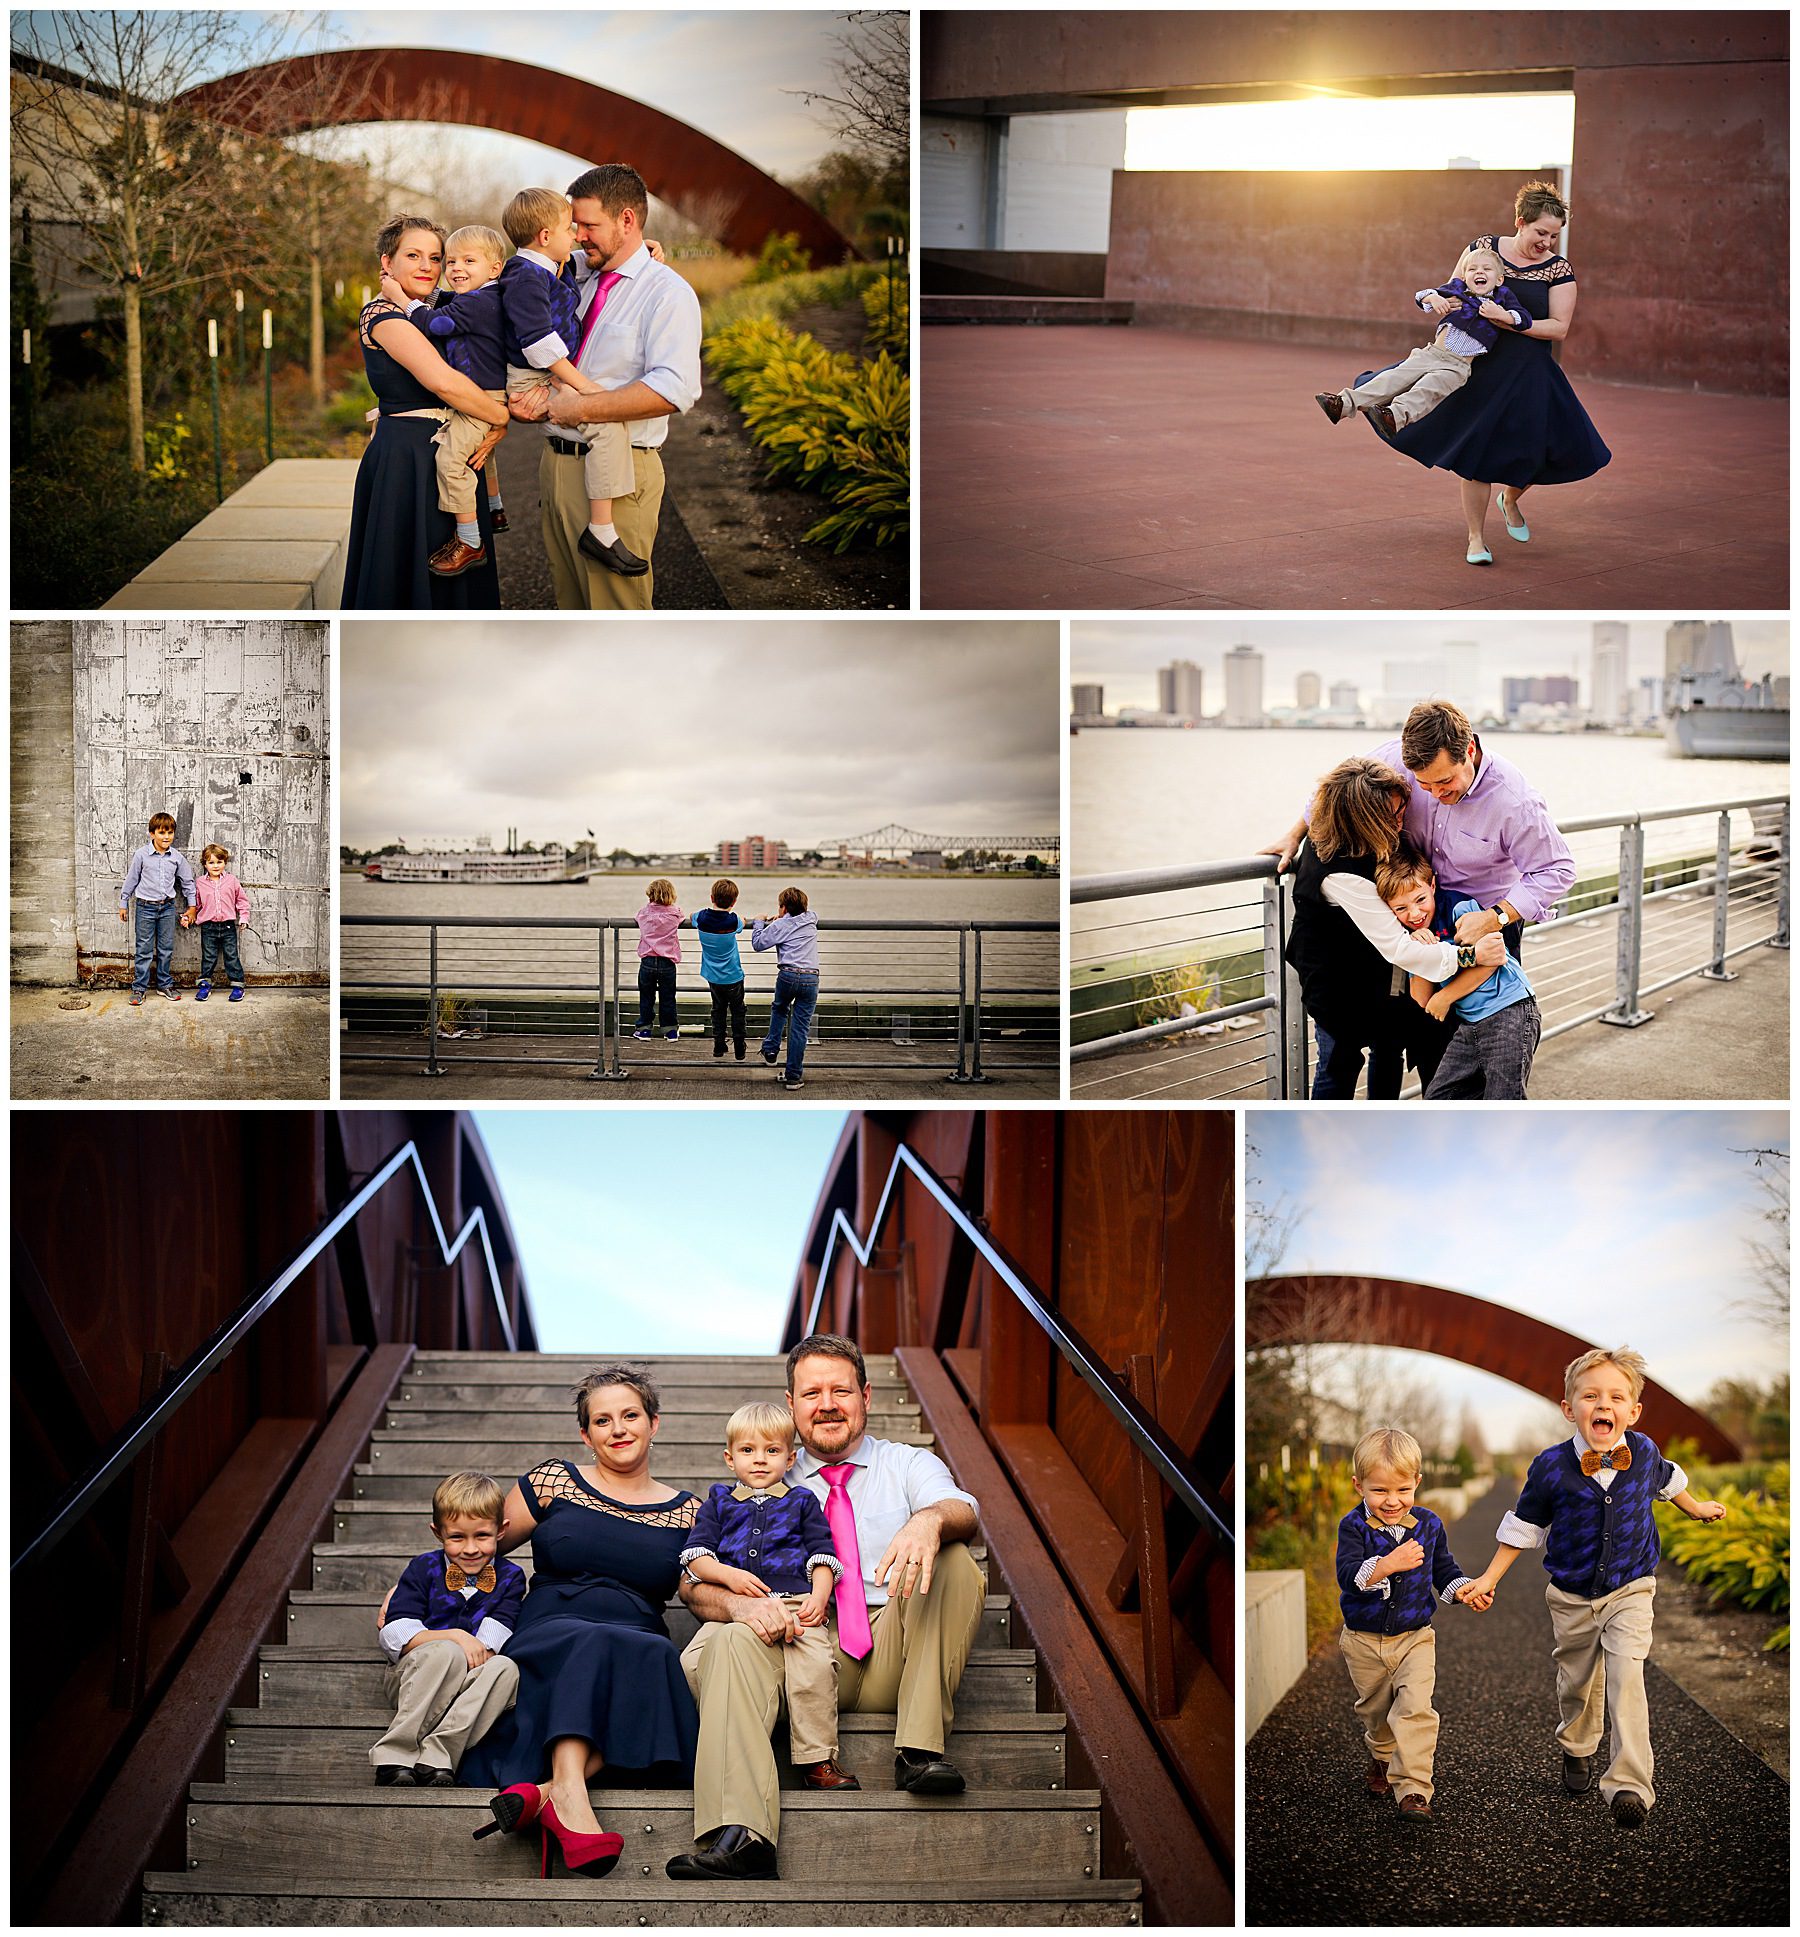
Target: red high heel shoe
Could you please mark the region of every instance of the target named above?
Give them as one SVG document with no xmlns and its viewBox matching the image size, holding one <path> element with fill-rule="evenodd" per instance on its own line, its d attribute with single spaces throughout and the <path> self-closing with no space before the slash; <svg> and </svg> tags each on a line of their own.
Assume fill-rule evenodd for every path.
<svg viewBox="0 0 1800 1937">
<path fill-rule="evenodd" d="M 471 1833 L 475 1841 L 495 1833 L 514 1833 L 527 1828 L 538 1819 L 542 1801 L 536 1784 L 512 1785 L 491 1798 L 488 1805 L 494 1820 Z"/>
<path fill-rule="evenodd" d="M 613 1832 L 586 1833 L 570 1830 L 558 1819 L 552 1799 L 545 1798 L 541 1812 L 542 1855 L 540 1878 L 548 1878 L 550 1841 L 553 1836 L 561 1850 L 565 1865 L 571 1874 L 597 1878 L 608 1874 L 615 1866 L 623 1849 L 623 1837 Z"/>
</svg>

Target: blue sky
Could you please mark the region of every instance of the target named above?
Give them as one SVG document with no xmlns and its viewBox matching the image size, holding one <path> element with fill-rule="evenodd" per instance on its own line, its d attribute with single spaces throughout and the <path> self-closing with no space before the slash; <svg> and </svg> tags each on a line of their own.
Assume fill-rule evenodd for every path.
<svg viewBox="0 0 1800 1937">
<path fill-rule="evenodd" d="M 707 1110 L 633 1107 L 607 1110 L 478 1110 L 474 1115 L 499 1180 L 518 1244 L 542 1350 L 565 1351 L 774 1353 L 803 1237 L 845 1116 L 840 1110 Z"/>
<path fill-rule="evenodd" d="M 1303 1215 L 1277 1270 L 1381 1275 L 1446 1286 L 1524 1311 L 1603 1345 L 1632 1345 L 1647 1356 L 1653 1377 L 1682 1398 L 1698 1404 L 1717 1380 L 1734 1375 L 1765 1382 L 1788 1364 L 1788 1337 L 1732 1309 L 1755 1291 L 1747 1243 L 1768 1236 L 1748 1149 L 1788 1148 L 1788 1114 L 1774 1111 L 1469 1111 L 1413 1109 L 1249 1113 L 1246 1194 L 1253 1201 L 1285 1196 Z M 1493 1445 L 1511 1445 L 1514 1432 L 1544 1410 L 1533 1396 L 1489 1376 L 1420 1356 L 1442 1381 L 1452 1415 L 1468 1399 Z"/>
</svg>

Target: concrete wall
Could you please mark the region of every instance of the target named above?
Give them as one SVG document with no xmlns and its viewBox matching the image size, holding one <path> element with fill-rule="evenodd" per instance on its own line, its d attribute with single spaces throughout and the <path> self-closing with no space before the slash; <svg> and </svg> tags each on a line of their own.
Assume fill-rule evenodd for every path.
<svg viewBox="0 0 1800 1937">
<path fill-rule="evenodd" d="M 1301 1571 L 1249 1569 L 1245 1574 L 1245 1707 L 1243 1734 L 1247 1741 L 1304 1671 L 1306 1654 L 1305 1577 Z"/>
<path fill-rule="evenodd" d="M 1103 297 L 1107 258 L 1103 254 L 928 248 L 920 250 L 920 282 L 922 293 L 938 295 L 1053 295 L 1095 299 Z"/>
<path fill-rule="evenodd" d="M 177 819 L 177 843 L 199 872 L 200 849 L 211 840 L 227 846 L 253 908 L 239 935 L 244 967 L 251 982 L 325 983 L 329 972 L 329 627 L 321 621 L 78 621 L 73 628 L 75 936 L 81 980 L 120 980 L 130 975 L 130 929 L 117 918 L 117 893 L 131 852 L 145 841 L 148 815 L 165 809 Z M 177 979 L 198 971 L 198 930 L 188 930 L 176 942 Z"/>
<path fill-rule="evenodd" d="M 75 877 L 72 835 L 74 814 L 73 626 L 67 622 L 14 624 L 11 628 L 11 971 L 14 982 L 54 986 L 73 982 L 75 953 Z"/>
</svg>

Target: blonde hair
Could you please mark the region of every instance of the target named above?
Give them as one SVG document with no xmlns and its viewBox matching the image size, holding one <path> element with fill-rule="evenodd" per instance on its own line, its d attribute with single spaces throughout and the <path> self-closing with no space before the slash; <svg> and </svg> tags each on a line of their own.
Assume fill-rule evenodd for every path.
<svg viewBox="0 0 1800 1937">
<path fill-rule="evenodd" d="M 441 1530 L 451 1518 L 465 1517 L 492 1522 L 497 1528 L 502 1524 L 505 1490 L 497 1480 L 484 1473 L 465 1471 L 448 1476 L 434 1491 L 432 1505 L 432 1525 Z"/>
<path fill-rule="evenodd" d="M 666 878 L 658 877 L 649 884 L 646 893 L 649 902 L 661 905 L 673 905 L 676 899 L 676 892 L 672 883 Z"/>
<path fill-rule="evenodd" d="M 542 232 L 552 227 L 568 214 L 570 207 L 569 197 L 544 188 L 527 188 L 516 194 L 508 204 L 502 216 L 502 225 L 508 238 L 519 248 L 531 246 Z"/>
<path fill-rule="evenodd" d="M 1367 1432 L 1358 1440 L 1353 1453 L 1353 1469 L 1356 1480 L 1361 1483 L 1376 1466 L 1385 1467 L 1402 1475 L 1410 1475 L 1416 1479 L 1423 1470 L 1422 1451 L 1416 1439 L 1401 1429 L 1379 1428 Z"/>
<path fill-rule="evenodd" d="M 1435 873 L 1428 858 L 1403 839 L 1392 855 L 1378 864 L 1375 874 L 1375 887 L 1383 901 L 1390 901 L 1420 881 L 1435 882 Z"/>
<path fill-rule="evenodd" d="M 796 1430 L 794 1419 L 788 1408 L 765 1401 L 747 1403 L 737 1408 L 726 1423 L 725 1444 L 728 1451 L 743 1437 L 753 1435 L 780 1437 L 791 1448 L 795 1442 Z"/>
<path fill-rule="evenodd" d="M 1362 755 L 1342 761 L 1319 782 L 1308 832 L 1316 855 L 1326 863 L 1341 853 L 1354 856 L 1367 854 L 1382 862 L 1397 849 L 1402 833 L 1392 811 L 1395 798 L 1404 800 L 1410 795 L 1410 783 L 1384 764 Z"/>
<path fill-rule="evenodd" d="M 218 856 L 222 863 L 228 863 L 231 858 L 230 851 L 220 843 L 209 843 L 204 847 L 201 857 L 203 867 L 210 861 L 213 856 Z"/>
<path fill-rule="evenodd" d="M 449 235 L 444 245 L 446 256 L 460 244 L 467 243 L 478 244 L 496 265 L 503 265 L 509 253 L 507 238 L 493 228 L 479 224 L 469 224 L 458 228 Z"/>
<path fill-rule="evenodd" d="M 1633 1405 L 1639 1404 L 1648 1375 L 1647 1361 L 1641 1354 L 1627 1347 L 1609 1350 L 1595 1349 L 1582 1354 L 1570 1363 L 1565 1372 L 1565 1403 L 1572 1404 L 1578 1381 L 1583 1374 L 1602 1364 L 1611 1363 L 1624 1373 L 1629 1383 Z"/>
<path fill-rule="evenodd" d="M 1495 250 L 1484 245 L 1472 245 L 1463 252 L 1456 265 L 1455 276 L 1462 278 L 1470 264 L 1478 259 L 1486 259 L 1494 263 L 1504 280 L 1505 264 Z"/>
</svg>

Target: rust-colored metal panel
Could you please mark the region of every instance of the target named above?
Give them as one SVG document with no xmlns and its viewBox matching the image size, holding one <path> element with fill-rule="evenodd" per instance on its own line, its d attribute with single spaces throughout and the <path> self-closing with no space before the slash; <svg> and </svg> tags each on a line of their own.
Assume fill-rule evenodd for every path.
<svg viewBox="0 0 1800 1937">
<path fill-rule="evenodd" d="M 1059 1122 L 1054 1111 L 1021 1111 L 998 1115 L 989 1128 L 983 1196 L 989 1229 L 1052 1302 L 1057 1304 L 1057 1232 L 1059 1221 Z M 1055 1350 L 1043 1330 L 984 1264 L 976 1274 L 982 1306 L 981 1407 L 984 1424 L 991 1428 L 996 1422 L 1043 1423 L 1049 1420 Z"/>
<path fill-rule="evenodd" d="M 1565 1367 L 1596 1344 L 1526 1314 L 1463 1293 L 1427 1284 L 1352 1275 L 1309 1274 L 1252 1280 L 1246 1289 L 1246 1353 L 1300 1341 L 1346 1343 L 1414 1349 L 1472 1365 L 1557 1403 L 1562 1401 Z M 1643 1389 L 1640 1429 L 1659 1443 L 1677 1435 L 1692 1438 L 1706 1457 L 1727 1462 L 1742 1458 L 1742 1449 L 1710 1419 L 1652 1380 Z"/>
<path fill-rule="evenodd" d="M 855 254 L 850 244 L 815 210 L 747 159 L 675 117 L 566 73 L 492 56 L 438 48 L 355 48 L 288 59 L 203 84 L 178 99 L 198 112 L 228 114 L 249 132 L 289 135 L 319 126 L 411 120 L 488 128 L 524 137 L 592 162 L 628 160 L 658 198 L 709 228 L 734 252 L 755 255 L 770 234 L 794 232 L 819 268 L 834 265 Z"/>
</svg>

